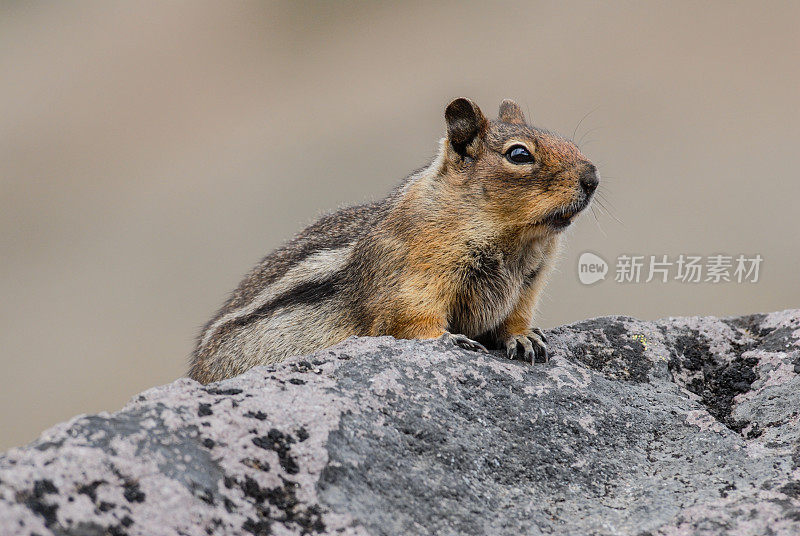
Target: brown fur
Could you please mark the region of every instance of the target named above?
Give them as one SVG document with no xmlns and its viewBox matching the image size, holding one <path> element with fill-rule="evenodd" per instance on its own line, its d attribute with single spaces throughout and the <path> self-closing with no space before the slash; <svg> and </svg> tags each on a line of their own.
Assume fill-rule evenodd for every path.
<svg viewBox="0 0 800 536">
<path fill-rule="evenodd" d="M 588 203 L 598 180 L 594 166 L 566 139 L 528 125 L 520 108 L 512 101 L 502 101 L 498 121 L 488 121 L 474 102 L 457 98 L 445 110 L 448 133 L 433 164 L 413 175 L 383 201 L 340 211 L 322 219 L 265 259 L 243 282 L 204 330 L 193 355 L 190 376 L 205 383 L 238 374 L 251 367 L 330 346 L 352 335 L 366 336 L 391 335 L 400 338 L 433 338 L 445 336 L 468 348 L 480 347 L 473 339 L 506 349 L 509 355 L 533 361 L 535 353 L 546 357 L 543 335 L 531 327 L 536 303 L 557 254 L 562 230 Z M 508 150 L 521 144 L 534 156 L 531 163 L 513 163 Z"/>
</svg>

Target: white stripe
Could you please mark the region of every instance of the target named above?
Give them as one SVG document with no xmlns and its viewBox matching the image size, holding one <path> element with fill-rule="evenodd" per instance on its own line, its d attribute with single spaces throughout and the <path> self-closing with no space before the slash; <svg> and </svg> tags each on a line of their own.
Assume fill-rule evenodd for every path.
<svg viewBox="0 0 800 536">
<path fill-rule="evenodd" d="M 221 317 L 204 332 L 200 345 L 201 349 L 205 347 L 216 332 L 225 324 L 255 312 L 258 308 L 272 300 L 279 295 L 292 289 L 300 284 L 316 280 L 320 280 L 343 267 L 352 249 L 352 245 L 343 248 L 332 250 L 324 250 L 311 255 L 289 270 L 279 279 L 266 287 L 248 304 Z"/>
<path fill-rule="evenodd" d="M 411 186 L 419 182 L 436 176 L 441 170 L 444 164 L 446 148 L 447 138 L 441 138 L 439 141 L 439 147 L 435 158 L 429 165 L 410 177 L 402 187 L 400 191 L 402 195 L 406 194 Z"/>
</svg>

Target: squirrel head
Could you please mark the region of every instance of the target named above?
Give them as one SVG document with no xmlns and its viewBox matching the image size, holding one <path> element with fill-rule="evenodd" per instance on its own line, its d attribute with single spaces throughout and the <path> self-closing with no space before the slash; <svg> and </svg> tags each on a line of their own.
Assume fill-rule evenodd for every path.
<svg viewBox="0 0 800 536">
<path fill-rule="evenodd" d="M 471 201 L 481 205 L 499 224 L 526 227 L 533 226 L 545 231 L 557 232 L 567 227 L 575 216 L 587 206 L 599 182 L 596 168 L 579 150 L 573 142 L 558 135 L 529 125 L 520 107 L 513 100 L 505 100 L 500 104 L 498 120 L 487 120 L 477 105 L 469 99 L 457 98 L 446 107 L 447 138 L 444 144 L 443 175 L 452 186 L 472 192 Z"/>
</svg>

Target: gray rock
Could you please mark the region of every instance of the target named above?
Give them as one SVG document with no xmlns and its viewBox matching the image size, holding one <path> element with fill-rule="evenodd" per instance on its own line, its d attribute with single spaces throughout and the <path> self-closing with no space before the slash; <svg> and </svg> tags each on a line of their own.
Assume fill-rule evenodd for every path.
<svg viewBox="0 0 800 536">
<path fill-rule="evenodd" d="M 185 379 L 144 392 L 118 413 L 79 417 L 48 430 L 35 443 L 0 456 L 0 534 L 78 535 L 335 534 L 601 534 L 605 535 L 800 534 L 800 310 L 733 318 L 674 318 L 652 323 L 619 316 L 589 320 L 548 332 L 552 361 L 530 365 L 491 355 L 468 352 L 434 341 L 398 341 L 388 337 L 352 339 L 334 348 L 207 386 Z"/>
</svg>

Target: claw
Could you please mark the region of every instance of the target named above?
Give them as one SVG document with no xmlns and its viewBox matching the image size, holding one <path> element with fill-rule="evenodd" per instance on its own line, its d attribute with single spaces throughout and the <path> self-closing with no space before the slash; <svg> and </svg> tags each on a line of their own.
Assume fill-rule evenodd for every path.
<svg viewBox="0 0 800 536">
<path fill-rule="evenodd" d="M 522 360 L 532 364 L 538 361 L 548 362 L 549 358 L 545 342 L 546 340 L 540 330 L 536 329 L 532 329 L 530 333 L 523 335 L 514 335 L 504 340 L 503 345 L 506 350 L 506 354 L 509 359 Z"/>
<path fill-rule="evenodd" d="M 439 339 L 464 349 L 472 351 L 488 353 L 488 350 L 480 343 L 469 338 L 462 334 L 453 334 L 446 331 Z"/>
<path fill-rule="evenodd" d="M 540 328 L 532 328 L 531 331 L 537 335 L 538 335 L 542 342 L 546 344 L 547 342 L 547 338 L 544 333 Z"/>
<path fill-rule="evenodd" d="M 549 362 L 549 355 L 547 349 L 546 340 L 540 334 L 535 332 L 536 331 L 532 329 L 533 333 L 528 335 L 526 339 L 529 339 L 533 346 L 535 351 L 536 359 L 541 360 L 546 363 Z"/>
<path fill-rule="evenodd" d="M 506 350 L 506 354 L 507 358 L 512 360 L 516 359 L 517 353 L 517 349 L 518 345 L 515 338 L 512 340 L 508 340 L 504 343 Z"/>
<path fill-rule="evenodd" d="M 515 335 L 505 340 L 504 345 L 506 349 L 506 354 L 509 359 L 520 360 L 530 363 L 535 362 L 536 351 L 534 346 L 529 338 L 523 335 Z"/>
</svg>

